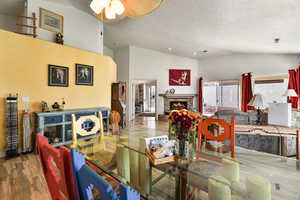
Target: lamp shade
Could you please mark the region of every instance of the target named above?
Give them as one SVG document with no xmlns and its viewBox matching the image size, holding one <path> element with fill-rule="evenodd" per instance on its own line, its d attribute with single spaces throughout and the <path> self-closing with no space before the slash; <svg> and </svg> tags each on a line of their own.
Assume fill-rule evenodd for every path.
<svg viewBox="0 0 300 200">
<path fill-rule="evenodd" d="M 105 15 L 107 19 L 115 19 L 116 17 L 116 13 L 113 8 L 112 6 L 109 6 L 105 8 Z"/>
<path fill-rule="evenodd" d="M 287 89 L 284 94 L 283 96 L 290 97 L 298 97 L 298 96 L 294 89 Z"/>
<path fill-rule="evenodd" d="M 262 95 L 258 93 L 259 94 L 255 94 L 252 98 L 248 104 L 248 106 L 252 106 L 256 108 L 263 108 L 264 106 L 263 96 Z"/>
<path fill-rule="evenodd" d="M 93 0 L 90 5 L 90 7 L 93 11 L 94 12 L 97 14 L 101 13 L 103 9 L 107 6 L 108 6 L 110 1 L 108 0 Z"/>
<path fill-rule="evenodd" d="M 117 15 L 119 15 L 123 14 L 123 13 L 125 10 L 124 6 L 120 0 L 112 0 L 111 2 L 111 6 Z"/>
</svg>

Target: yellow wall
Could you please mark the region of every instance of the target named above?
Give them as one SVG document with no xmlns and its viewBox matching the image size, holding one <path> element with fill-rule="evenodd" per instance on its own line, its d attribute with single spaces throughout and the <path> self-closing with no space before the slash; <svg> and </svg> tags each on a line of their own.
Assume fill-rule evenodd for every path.
<svg viewBox="0 0 300 200">
<path fill-rule="evenodd" d="M 0 30 L 0 152 L 5 152 L 5 109 L 4 98 L 10 93 L 19 93 L 19 107 L 20 113 L 24 108 L 24 104 L 21 100 L 22 97 L 30 97 L 30 111 L 40 111 L 40 102 L 43 100 L 47 102 L 50 107 L 56 100 L 60 103 L 63 97 L 66 102 L 65 109 L 78 108 L 85 108 L 105 106 L 110 108 L 111 100 L 111 83 L 116 81 L 116 65 L 112 59 L 108 57 L 93 53 L 44 41 L 13 33 Z M 48 87 L 48 64 L 64 66 L 69 68 L 69 87 Z M 75 65 L 76 63 L 94 66 L 94 86 L 83 86 L 75 85 Z"/>
</svg>

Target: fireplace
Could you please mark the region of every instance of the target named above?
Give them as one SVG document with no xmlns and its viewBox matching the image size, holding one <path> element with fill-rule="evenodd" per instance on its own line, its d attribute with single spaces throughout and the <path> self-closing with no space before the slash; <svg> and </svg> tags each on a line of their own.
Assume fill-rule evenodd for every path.
<svg viewBox="0 0 300 200">
<path fill-rule="evenodd" d="M 163 97 L 164 105 L 164 112 L 165 114 L 169 114 L 171 110 L 175 110 L 184 109 L 191 110 L 195 109 L 194 104 L 194 98 L 198 95 L 194 94 L 166 94 L 159 94 L 159 96 Z"/>
<path fill-rule="evenodd" d="M 175 110 L 188 109 L 188 101 L 170 101 L 169 104 L 169 110 Z"/>
</svg>

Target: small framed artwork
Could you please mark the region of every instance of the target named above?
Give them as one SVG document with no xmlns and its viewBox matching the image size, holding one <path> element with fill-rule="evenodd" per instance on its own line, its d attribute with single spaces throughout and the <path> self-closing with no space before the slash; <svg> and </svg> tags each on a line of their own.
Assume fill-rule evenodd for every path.
<svg viewBox="0 0 300 200">
<path fill-rule="evenodd" d="M 58 33 L 63 33 L 63 26 L 64 20 L 63 16 L 48 10 L 41 8 L 40 9 L 40 17 L 39 15 L 40 28 L 53 32 Z"/>
<path fill-rule="evenodd" d="M 172 69 L 169 69 L 169 85 L 172 86 L 190 86 L 191 84 L 191 80 L 190 73 L 191 75 L 191 70 Z"/>
<path fill-rule="evenodd" d="M 76 85 L 82 85 L 93 86 L 93 82 L 94 80 L 93 75 L 94 77 L 94 71 L 93 66 L 86 65 L 80 64 L 76 64 Z"/>
<path fill-rule="evenodd" d="M 59 66 L 53 65 L 48 65 L 48 86 L 69 87 L 69 69 L 66 67 Z"/>
</svg>

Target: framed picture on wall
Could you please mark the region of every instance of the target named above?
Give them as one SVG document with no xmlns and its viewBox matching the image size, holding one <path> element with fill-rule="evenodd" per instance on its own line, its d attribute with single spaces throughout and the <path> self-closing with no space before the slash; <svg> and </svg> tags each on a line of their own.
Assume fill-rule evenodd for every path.
<svg viewBox="0 0 300 200">
<path fill-rule="evenodd" d="M 59 66 L 53 65 L 48 65 L 48 86 L 69 87 L 69 69 L 66 67 Z"/>
<path fill-rule="evenodd" d="M 181 69 L 169 69 L 169 85 L 172 86 L 190 86 L 191 84 L 191 79 L 190 74 L 191 76 L 191 70 Z"/>
<path fill-rule="evenodd" d="M 63 16 L 48 10 L 41 8 L 40 7 L 40 11 L 39 22 L 40 28 L 53 32 L 58 33 L 63 33 L 63 30 L 64 20 Z"/>
<path fill-rule="evenodd" d="M 94 70 L 93 66 L 86 65 L 80 64 L 76 64 L 76 85 L 82 85 L 93 86 L 94 77 Z"/>
</svg>

